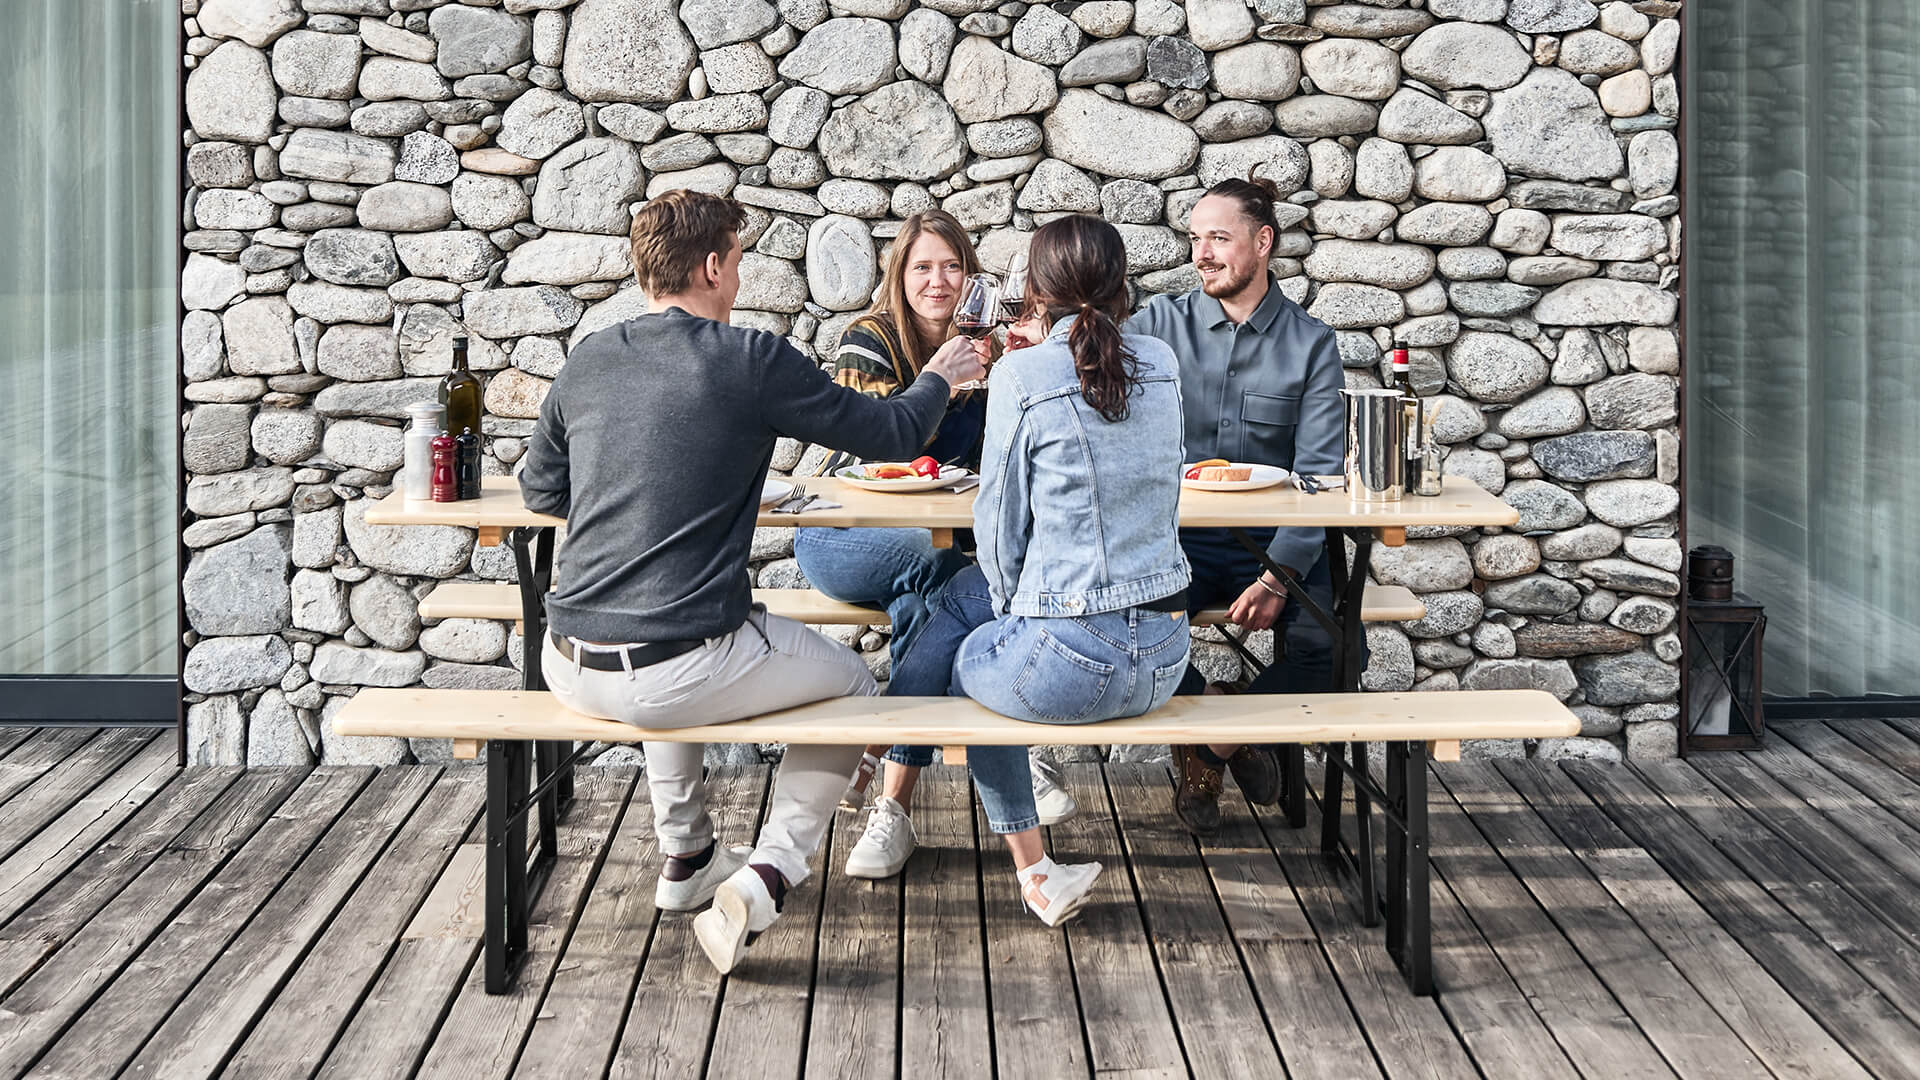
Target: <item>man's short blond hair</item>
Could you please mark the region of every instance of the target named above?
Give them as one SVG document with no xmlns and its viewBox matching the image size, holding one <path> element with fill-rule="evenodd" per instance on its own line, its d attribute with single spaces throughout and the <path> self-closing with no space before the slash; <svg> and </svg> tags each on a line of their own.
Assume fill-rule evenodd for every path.
<svg viewBox="0 0 1920 1080">
<path fill-rule="evenodd" d="M 672 295 L 685 292 L 709 253 L 726 256 L 745 221 L 744 206 L 731 198 L 682 189 L 674 190 L 648 202 L 633 218 L 630 231 L 631 256 L 637 282 L 649 296 Z"/>
</svg>

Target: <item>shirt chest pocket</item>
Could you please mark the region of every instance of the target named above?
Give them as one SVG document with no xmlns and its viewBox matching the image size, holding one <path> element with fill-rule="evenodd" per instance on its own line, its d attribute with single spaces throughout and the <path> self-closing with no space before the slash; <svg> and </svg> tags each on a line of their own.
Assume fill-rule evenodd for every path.
<svg viewBox="0 0 1920 1080">
<path fill-rule="evenodd" d="M 1241 416 L 1248 458 L 1290 469 L 1294 454 L 1295 432 L 1299 422 L 1301 396 L 1276 395 L 1247 391 L 1242 394 Z"/>
</svg>

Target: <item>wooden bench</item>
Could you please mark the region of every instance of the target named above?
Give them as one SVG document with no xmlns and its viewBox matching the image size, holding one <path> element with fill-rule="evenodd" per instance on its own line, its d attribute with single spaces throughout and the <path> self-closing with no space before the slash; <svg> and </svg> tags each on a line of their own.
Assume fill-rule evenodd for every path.
<svg viewBox="0 0 1920 1080">
<path fill-rule="evenodd" d="M 487 742 L 486 986 L 490 993 L 507 993 L 527 947 L 528 910 L 557 857 L 555 824 L 570 799 L 571 766 L 580 749 L 561 759 L 563 744 L 651 741 L 855 745 L 886 743 L 954 745 L 1236 743 L 1351 745 L 1352 763 L 1331 751 L 1322 796 L 1324 850 L 1339 852 L 1342 777 L 1353 780 L 1358 838 L 1353 847 L 1363 915 L 1373 926 L 1384 902 L 1388 947 L 1416 994 L 1431 990 L 1426 761 L 1457 756 L 1460 740 L 1564 737 L 1579 733 L 1579 720 L 1551 694 L 1535 690 L 1461 691 L 1442 693 L 1263 695 L 1180 697 L 1146 716 L 1082 725 L 1039 725 L 1004 718 L 965 698 L 843 697 L 727 724 L 648 730 L 573 713 L 545 691 L 362 689 L 332 719 L 337 735 L 453 739 L 457 754 L 471 755 Z M 1370 808 L 1377 801 L 1387 822 L 1384 897 L 1376 896 Z M 1386 783 L 1376 784 L 1367 765 L 1367 743 L 1386 743 Z M 531 864 L 526 860 L 528 811 L 540 806 L 539 846 Z"/>
<path fill-rule="evenodd" d="M 522 611 L 518 587 L 511 583 L 454 581 L 436 586 L 419 604 L 419 615 L 426 620 L 465 618 L 519 621 Z M 813 589 L 754 589 L 752 598 L 773 613 L 813 625 L 885 625 L 888 620 L 884 611 L 834 600 Z M 1398 622 L 1422 619 L 1427 611 L 1422 601 L 1407 587 L 1368 584 L 1363 597 L 1362 617 L 1365 622 Z M 1202 610 L 1191 620 L 1197 627 L 1228 624 L 1225 607 Z"/>
</svg>

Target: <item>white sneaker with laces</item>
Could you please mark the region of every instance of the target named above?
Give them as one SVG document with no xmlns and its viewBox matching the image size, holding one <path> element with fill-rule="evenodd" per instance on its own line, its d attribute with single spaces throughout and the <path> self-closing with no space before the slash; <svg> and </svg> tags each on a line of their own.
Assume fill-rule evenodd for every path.
<svg viewBox="0 0 1920 1080">
<path fill-rule="evenodd" d="M 1048 759 L 1040 754 L 1037 748 L 1029 748 L 1029 755 L 1033 791 L 1039 821 L 1042 826 L 1054 826 L 1069 820 L 1077 814 L 1077 803 L 1070 793 L 1063 788 L 1057 767 Z"/>
<path fill-rule="evenodd" d="M 843 810 L 857 811 L 863 808 L 866 802 L 866 790 L 881 768 L 880 759 L 871 754 L 863 753 L 861 761 L 840 800 L 839 808 Z"/>
<path fill-rule="evenodd" d="M 754 869 L 743 865 L 719 885 L 713 896 L 713 905 L 694 918 L 693 926 L 697 940 L 710 961 L 721 974 L 730 973 L 743 957 L 753 938 L 770 927 L 779 913 L 765 883 Z"/>
<path fill-rule="evenodd" d="M 849 853 L 845 870 L 850 877 L 869 879 L 882 879 L 894 876 L 900 872 L 917 846 L 917 836 L 911 820 L 906 811 L 896 800 L 883 795 L 876 800 L 869 811 L 868 821 L 860 838 Z"/>
<path fill-rule="evenodd" d="M 1059 864 L 1044 856 L 1041 861 L 1018 872 L 1023 899 L 1028 909 L 1050 927 L 1058 927 L 1075 916 L 1088 898 L 1092 887 L 1103 869 L 1099 862 L 1076 864 Z"/>
<path fill-rule="evenodd" d="M 706 906 L 712 899 L 721 883 L 746 865 L 746 860 L 751 848 L 743 846 L 728 848 L 716 846 L 716 850 L 707 865 L 689 878 L 681 881 L 670 881 L 663 875 L 657 879 L 655 904 L 658 909 L 669 911 L 694 911 Z"/>
</svg>

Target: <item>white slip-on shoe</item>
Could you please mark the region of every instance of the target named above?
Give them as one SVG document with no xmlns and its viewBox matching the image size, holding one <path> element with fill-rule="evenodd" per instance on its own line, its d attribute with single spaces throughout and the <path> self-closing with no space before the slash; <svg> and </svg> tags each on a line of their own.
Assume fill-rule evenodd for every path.
<svg viewBox="0 0 1920 1080">
<path fill-rule="evenodd" d="M 843 810 L 856 811 L 864 808 L 866 803 L 866 789 L 882 768 L 880 759 L 871 754 L 863 753 L 861 761 L 849 783 L 839 802 L 839 808 Z"/>
<path fill-rule="evenodd" d="M 1032 784 L 1038 819 L 1042 826 L 1054 826 L 1070 820 L 1077 812 L 1077 802 L 1063 786 L 1057 767 L 1033 747 L 1029 751 Z"/>
<path fill-rule="evenodd" d="M 884 879 L 898 874 L 907 862 L 917 845 L 917 836 L 910 818 L 901 804 L 888 796 L 880 796 L 870 808 L 866 827 L 849 854 L 844 871 L 851 877 L 869 879 Z"/>
<path fill-rule="evenodd" d="M 765 883 L 751 866 L 743 866 L 719 885 L 714 893 L 712 906 L 694 918 L 693 926 L 697 941 L 718 973 L 729 974 L 743 957 L 754 937 L 771 926 L 777 917 L 778 910 Z"/>
<path fill-rule="evenodd" d="M 1036 866 L 1031 873 L 1021 872 L 1021 893 L 1028 909 L 1050 927 L 1058 927 L 1075 916 L 1088 898 L 1092 887 L 1103 869 L 1101 863 L 1061 864 L 1046 860 L 1051 864 L 1043 870 Z"/>
<path fill-rule="evenodd" d="M 691 877 L 681 881 L 670 881 L 663 875 L 657 879 L 655 903 L 660 910 L 681 912 L 699 910 L 710 902 L 721 883 L 745 866 L 751 848 L 743 846 L 728 848 L 717 846 L 708 864 Z"/>
</svg>

